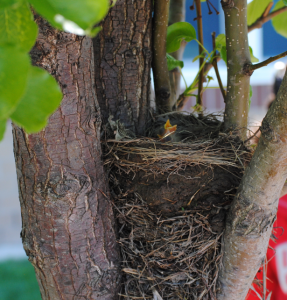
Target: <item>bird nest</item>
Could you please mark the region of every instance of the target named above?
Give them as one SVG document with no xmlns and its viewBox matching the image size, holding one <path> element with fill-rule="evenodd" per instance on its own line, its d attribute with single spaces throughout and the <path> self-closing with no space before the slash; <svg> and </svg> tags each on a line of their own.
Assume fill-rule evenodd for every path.
<svg viewBox="0 0 287 300">
<path fill-rule="evenodd" d="M 224 230 L 226 213 L 235 194 L 246 165 L 251 160 L 251 152 L 232 134 L 220 133 L 220 121 L 207 119 L 198 121 L 203 126 L 208 123 L 208 130 L 198 138 L 188 139 L 184 138 L 184 142 L 177 143 L 161 142 L 158 138 L 150 137 L 137 139 L 115 140 L 108 140 L 106 144 L 106 157 L 105 164 L 109 174 L 111 190 L 114 197 L 114 207 L 118 230 L 118 241 L 122 257 L 123 286 L 120 295 L 120 299 L 155 299 L 159 300 L 184 299 L 216 299 L 216 283 L 222 259 L 221 240 Z M 183 131 L 192 131 L 194 124 Z M 185 117 L 191 119 L 190 115 Z"/>
</svg>

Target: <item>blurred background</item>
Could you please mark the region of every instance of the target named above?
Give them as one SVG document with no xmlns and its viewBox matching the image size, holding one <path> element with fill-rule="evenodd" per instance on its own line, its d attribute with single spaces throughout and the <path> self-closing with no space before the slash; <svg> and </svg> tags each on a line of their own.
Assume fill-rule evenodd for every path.
<svg viewBox="0 0 287 300">
<path fill-rule="evenodd" d="M 9 123 L 4 140 L 0 144 L 0 222 L 0 300 L 23 300 L 27 299 L 32 300 L 40 300 L 40 294 L 33 270 L 33 268 L 28 261 L 22 246 L 20 237 L 21 225 L 21 218 L 14 159 L 13 154 L 12 127 Z M 266 113 L 268 104 L 272 98 L 273 86 L 275 78 L 284 74 L 286 59 L 284 58 L 257 71 L 255 71 L 251 78 L 251 83 L 253 90 L 253 94 L 250 109 L 250 115 L 249 124 L 253 131 L 257 130 L 253 126 L 258 126 Z M 257 29 L 249 34 L 249 40 L 250 44 L 253 49 L 253 54 L 261 61 L 287 50 L 287 40 L 276 33 L 272 26 L 271 22 L 267 22 L 261 29 Z M 224 17 L 219 0 L 213 0 L 212 2 L 220 14 L 213 13 L 209 16 L 206 2 L 202 2 L 203 18 L 204 44 L 208 51 L 212 51 L 212 41 L 210 28 L 218 34 L 224 33 Z M 217 87 L 217 82 L 215 74 L 213 70 L 208 74 L 215 79 L 208 84 L 210 88 L 205 91 L 203 98 L 204 105 L 208 112 L 223 111 L 224 107 L 224 103 L 220 91 Z M 184 57 L 184 64 L 183 73 L 188 84 L 190 84 L 197 73 L 198 67 L 198 61 L 192 62 L 193 58 L 198 54 L 198 45 L 193 41 L 186 45 Z M 186 20 L 196 27 L 195 12 L 189 9 L 193 0 L 186 0 Z M 227 71 L 224 62 L 219 62 L 219 70 L 224 86 L 226 86 Z M 195 99 L 191 99 L 185 105 L 184 110 L 189 110 L 195 103 Z M 184 84 L 182 80 L 182 86 L 184 89 Z M 275 4 L 279 1 L 274 0 Z"/>
</svg>

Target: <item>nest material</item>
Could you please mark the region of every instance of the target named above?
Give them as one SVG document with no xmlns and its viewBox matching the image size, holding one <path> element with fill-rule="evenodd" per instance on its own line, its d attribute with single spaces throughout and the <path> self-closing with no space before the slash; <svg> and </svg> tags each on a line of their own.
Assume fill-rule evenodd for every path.
<svg viewBox="0 0 287 300">
<path fill-rule="evenodd" d="M 239 140 L 231 135 L 219 133 L 220 122 L 212 120 L 215 129 L 209 128 L 209 134 L 201 135 L 202 139 L 192 140 L 188 139 L 189 143 L 162 143 L 156 139 L 150 138 L 122 141 L 107 141 L 106 164 L 110 174 L 110 181 L 115 200 L 115 213 L 118 225 L 118 239 L 122 256 L 122 269 L 124 276 L 124 281 L 120 299 L 148 299 L 161 300 L 190 299 L 216 299 L 216 282 L 222 258 L 221 247 L 221 242 L 225 221 L 225 215 L 234 195 L 243 173 L 244 167 L 251 158 L 251 154 Z M 189 128 L 184 133 L 193 129 Z M 205 123 L 201 118 L 200 122 Z"/>
</svg>

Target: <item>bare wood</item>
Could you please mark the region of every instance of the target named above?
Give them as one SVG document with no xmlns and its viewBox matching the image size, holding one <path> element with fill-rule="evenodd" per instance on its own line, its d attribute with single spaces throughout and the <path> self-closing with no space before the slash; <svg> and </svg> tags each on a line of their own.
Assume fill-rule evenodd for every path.
<svg viewBox="0 0 287 300">
<path fill-rule="evenodd" d="M 171 100 L 169 74 L 167 65 L 166 54 L 166 39 L 168 22 L 169 6 L 169 0 L 155 0 L 154 3 L 153 31 L 153 60 L 152 64 L 154 80 L 157 110 L 160 112 L 168 112 L 172 110 L 172 105 Z"/>
<path fill-rule="evenodd" d="M 251 161 L 245 172 L 235 199 L 228 214 L 224 239 L 224 251 L 223 266 L 219 275 L 219 281 L 221 290 L 218 296 L 218 300 L 232 299 L 235 294 L 237 300 L 244 300 L 255 275 L 260 266 L 264 261 L 273 224 L 276 217 L 279 196 L 286 179 L 287 173 L 287 88 L 287 78 L 286 73 L 276 98 L 263 121 L 261 128 L 261 135 L 258 145 Z"/>
<path fill-rule="evenodd" d="M 29 135 L 14 125 L 14 147 L 23 225 L 21 233 L 24 249 L 34 267 L 43 300 L 90 299 L 108 300 L 116 299 L 120 281 L 120 259 L 117 247 L 112 208 L 109 192 L 101 158 L 100 132 L 101 124 L 100 110 L 94 90 L 94 72 L 92 44 L 91 39 L 57 31 L 41 18 L 37 16 L 36 20 L 39 26 L 39 35 L 36 43 L 31 52 L 32 60 L 34 64 L 47 70 L 56 78 L 62 89 L 64 96 L 61 106 L 50 118 L 47 127 L 39 133 Z"/>
</svg>

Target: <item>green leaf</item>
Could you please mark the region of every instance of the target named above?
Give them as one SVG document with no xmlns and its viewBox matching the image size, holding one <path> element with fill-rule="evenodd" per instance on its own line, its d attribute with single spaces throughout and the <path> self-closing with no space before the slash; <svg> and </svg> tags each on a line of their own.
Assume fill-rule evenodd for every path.
<svg viewBox="0 0 287 300">
<path fill-rule="evenodd" d="M 248 4 L 247 11 L 247 22 L 248 26 L 252 24 L 259 18 L 260 18 L 266 9 L 269 3 L 273 1 L 274 0 L 253 0 L 252 2 Z"/>
<path fill-rule="evenodd" d="M 2 45 L 0 48 L 0 119 L 7 119 L 16 107 L 17 103 L 25 92 L 26 85 L 30 62 L 29 55 L 18 48 L 10 45 Z"/>
<path fill-rule="evenodd" d="M 37 36 L 38 32 L 38 28 L 36 24 L 33 19 L 33 16 L 30 9 L 28 3 L 24 2 L 18 5 L 10 6 L 3 10 L 0 10 L 0 44 L 14 44 L 21 48 L 27 52 L 32 48 L 35 43 Z"/>
<path fill-rule="evenodd" d="M 47 0 L 28 0 L 32 5 L 37 12 L 41 15 L 47 20 L 48 20 L 50 24 L 57 28 L 62 29 L 64 28 L 60 24 L 55 21 L 55 16 L 57 13 L 56 11 Z"/>
<path fill-rule="evenodd" d="M 260 60 L 253 55 L 253 50 L 249 45 L 249 48 L 251 60 L 252 63 L 256 62 L 260 62 L 258 61 Z"/>
<path fill-rule="evenodd" d="M 5 118 L 4 120 L 0 120 L 0 142 L 4 137 L 4 135 L 5 133 L 7 120 Z"/>
<path fill-rule="evenodd" d="M 54 26 L 65 30 L 71 32 L 78 34 L 80 28 L 84 31 L 88 30 L 88 31 L 92 30 L 93 25 L 99 22 L 104 18 L 108 11 L 109 7 L 109 0 L 75 0 L 71 1 L 63 0 L 28 0 L 40 14 L 44 17 Z M 83 32 L 82 35 L 87 33 Z M 74 28 L 76 32 L 73 31 Z"/>
<path fill-rule="evenodd" d="M 280 14 L 273 18 L 272 19 L 272 24 L 276 32 L 285 37 L 286 39 L 287 37 L 287 12 L 284 12 Z M 274 11 L 275 11 L 283 7 L 285 7 L 285 5 L 282 0 L 281 0 L 279 1 L 278 1 L 273 10 Z"/>
<path fill-rule="evenodd" d="M 286 7 L 287 5 L 287 0 L 283 0 L 283 2 L 285 5 Z"/>
<path fill-rule="evenodd" d="M 47 123 L 48 117 L 57 109 L 60 104 L 62 98 L 62 94 L 58 85 L 56 81 L 48 72 L 37 67 L 31 66 L 29 73 L 26 91 L 24 95 L 21 99 L 16 109 L 11 116 L 12 120 L 19 125 L 25 128 L 25 130 L 29 133 L 40 131 Z"/>
<path fill-rule="evenodd" d="M 182 39 L 183 40 L 187 42 L 191 41 L 195 39 L 196 39 L 196 32 L 193 26 L 190 24 L 186 22 L 178 22 L 169 26 L 167 30 L 166 53 L 171 53 L 177 51 L 180 47 Z"/>
<path fill-rule="evenodd" d="M 177 60 L 175 58 L 168 54 L 166 54 L 168 69 L 168 71 L 170 71 L 176 68 L 177 67 L 183 68 L 184 66 L 184 65 L 183 61 Z"/>
<path fill-rule="evenodd" d="M 1 0 L 0 3 L 0 10 L 3 9 L 4 9 L 10 6 L 17 6 L 18 3 L 22 1 L 23 0 Z"/>
<path fill-rule="evenodd" d="M 216 49 L 220 51 L 220 49 L 224 46 L 226 46 L 226 38 L 225 34 L 219 34 L 216 38 L 215 42 L 216 46 Z"/>
<path fill-rule="evenodd" d="M 222 46 L 220 50 L 219 49 L 220 56 L 224 61 L 226 64 L 227 66 L 227 53 L 226 46 Z"/>
</svg>

